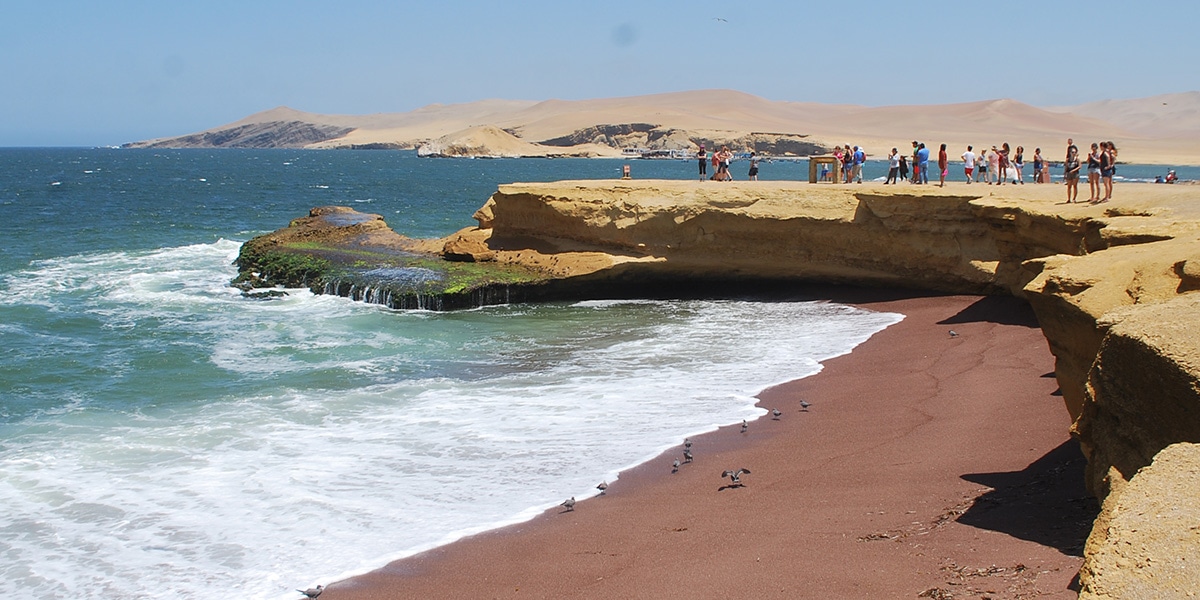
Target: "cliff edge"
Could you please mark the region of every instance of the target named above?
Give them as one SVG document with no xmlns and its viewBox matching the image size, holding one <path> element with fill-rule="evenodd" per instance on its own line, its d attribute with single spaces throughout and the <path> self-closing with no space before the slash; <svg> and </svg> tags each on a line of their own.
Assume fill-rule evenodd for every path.
<svg viewBox="0 0 1200 600">
<path fill-rule="evenodd" d="M 1089 461 L 1086 484 L 1104 503 L 1085 554 L 1083 595 L 1101 598 L 1128 557 L 1116 545 L 1149 516 L 1128 509 L 1140 496 L 1125 497 L 1127 490 L 1152 489 L 1193 498 L 1200 492 L 1192 461 L 1158 459 L 1166 447 L 1200 442 L 1200 257 L 1200 186 L 1121 185 L 1113 202 L 1100 205 L 1065 204 L 1061 185 L 999 187 L 957 184 L 945 188 L 883 185 L 839 186 L 791 182 L 569 181 L 503 185 L 474 216 L 480 224 L 444 238 L 406 247 L 490 268 L 518 268 L 531 275 L 510 285 L 526 292 L 504 298 L 624 295 L 661 286 L 703 285 L 709 294 L 733 296 L 759 283 L 825 282 L 1020 296 L 1032 304 L 1056 362 L 1056 376 L 1077 437 Z M 1200 555 L 1178 561 L 1185 530 L 1174 536 L 1140 536 L 1138 553 L 1146 561 L 1200 569 Z M 1193 570 L 1180 581 L 1194 581 Z"/>
</svg>

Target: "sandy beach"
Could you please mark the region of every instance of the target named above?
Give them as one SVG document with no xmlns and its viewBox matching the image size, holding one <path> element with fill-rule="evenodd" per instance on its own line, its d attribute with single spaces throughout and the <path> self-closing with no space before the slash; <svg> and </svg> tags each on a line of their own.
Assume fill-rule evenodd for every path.
<svg viewBox="0 0 1200 600">
<path fill-rule="evenodd" d="M 821 374 L 765 390 L 760 406 L 782 410 L 781 419 L 759 418 L 743 434 L 736 425 L 693 439 L 695 460 L 672 475 L 671 464 L 682 447 L 622 474 L 605 495 L 579 502 L 574 511 L 550 510 L 529 522 L 471 537 L 391 564 L 375 572 L 329 585 L 322 599 L 445 598 L 917 598 L 1075 598 L 1073 583 L 1096 506 L 1083 487 L 1084 460 L 1066 432 L 1070 422 L 1053 377 L 1053 359 L 1028 305 L 1008 297 L 930 296 L 891 291 L 832 288 L 812 291 L 818 297 L 906 315 L 902 322 L 882 331 L 848 355 L 827 361 Z M 722 470 L 748 468 L 741 487 L 729 487 Z"/>
</svg>

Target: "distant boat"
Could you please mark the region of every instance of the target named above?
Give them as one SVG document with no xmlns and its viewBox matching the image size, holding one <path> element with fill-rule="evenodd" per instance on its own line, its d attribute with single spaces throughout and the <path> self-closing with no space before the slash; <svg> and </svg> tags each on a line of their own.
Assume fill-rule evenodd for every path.
<svg viewBox="0 0 1200 600">
<path fill-rule="evenodd" d="M 683 160 L 693 158 L 696 156 L 685 149 L 658 149 L 656 150 L 643 150 L 638 158 L 643 159 L 666 160 Z"/>
</svg>

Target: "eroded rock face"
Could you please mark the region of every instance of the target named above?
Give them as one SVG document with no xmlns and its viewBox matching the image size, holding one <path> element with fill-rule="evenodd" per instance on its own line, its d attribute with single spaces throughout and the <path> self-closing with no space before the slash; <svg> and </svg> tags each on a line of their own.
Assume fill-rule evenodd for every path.
<svg viewBox="0 0 1200 600">
<path fill-rule="evenodd" d="M 791 182 L 580 181 L 502 186 L 475 215 L 480 224 L 442 240 L 405 242 L 411 247 L 448 257 L 528 267 L 555 281 L 582 281 L 634 288 L 657 281 L 765 280 L 833 282 L 976 293 L 1012 293 L 1031 302 L 1056 360 L 1056 374 L 1075 432 L 1089 460 L 1088 486 L 1106 505 L 1087 549 L 1087 597 L 1137 598 L 1172 597 L 1180 580 L 1197 589 L 1194 571 L 1185 576 L 1159 568 L 1198 564 L 1194 499 L 1200 497 L 1194 446 L 1200 436 L 1200 186 L 1123 185 L 1113 207 L 1062 205 L 1060 186 L 1023 186 L 1019 191 L 960 185 L 951 188 L 811 185 Z M 385 240 L 371 215 L 343 230 L 356 243 Z M 309 219 L 352 218 L 333 209 L 317 211 Z M 300 220 L 291 235 L 304 239 L 307 221 Z M 1141 541 L 1143 531 L 1164 542 Z M 1154 516 L 1183 505 L 1169 518 Z M 1181 443 L 1190 450 L 1166 454 Z"/>
<path fill-rule="evenodd" d="M 1191 598 L 1200 592 L 1200 497 L 1196 488 L 1200 475 L 1200 444 L 1179 443 L 1170 446 L 1158 453 L 1152 464 L 1140 470 L 1120 494 L 1110 496 L 1104 505 L 1088 541 L 1080 577 L 1082 600 L 1156 600 L 1168 598 Z"/>
<path fill-rule="evenodd" d="M 993 293 L 1005 289 L 995 276 L 1002 257 L 991 234 L 993 225 L 976 217 L 971 196 L 875 194 L 844 187 L 816 187 L 801 183 L 772 182 L 771 186 L 697 186 L 694 182 L 656 181 L 655 183 L 573 182 L 504 185 L 476 215 L 481 228 L 491 228 L 499 235 L 561 238 L 608 249 L 615 253 L 633 253 L 664 258 L 653 270 L 661 274 L 831 281 L 924 288 L 973 293 Z"/>
<path fill-rule="evenodd" d="M 1113 489 L 1119 489 L 1142 468 L 1150 464 L 1163 448 L 1178 442 L 1200 443 L 1200 344 L 1197 340 L 1196 318 L 1200 313 L 1200 295 L 1188 294 L 1163 302 L 1109 313 L 1106 319 L 1111 322 L 1089 374 L 1082 413 L 1074 426 L 1079 437 L 1088 445 L 1088 486 L 1103 496 Z M 1199 478 L 1193 481 L 1193 493 L 1200 494 Z"/>
<path fill-rule="evenodd" d="M 1180 458 L 1161 453 L 1173 444 L 1200 440 L 1200 293 L 1200 191 L 1162 194 L 1152 186 L 1139 187 L 1125 205 L 1112 208 L 1061 206 L 1056 194 L 1039 201 L 1032 193 L 1049 194 L 1049 186 L 1015 199 L 984 188 L 976 196 L 907 187 L 900 190 L 776 183 L 765 186 L 655 182 L 562 182 L 503 186 L 477 214 L 481 229 L 500 235 L 565 239 L 609 249 L 612 254 L 638 254 L 659 257 L 659 263 L 605 266 L 601 271 L 646 270 L 675 275 L 743 274 L 752 277 L 911 287 L 959 292 L 1012 293 L 1030 300 L 1057 361 L 1056 374 L 1077 435 L 1089 460 L 1088 487 L 1106 502 L 1105 520 L 1118 513 L 1131 477 L 1148 491 L 1128 499 L 1131 507 L 1137 502 L 1192 502 L 1200 495 L 1200 478 L 1193 467 L 1177 467 Z M 1195 575 L 1162 574 L 1158 565 L 1181 566 L 1185 558 L 1200 566 L 1199 520 L 1159 519 L 1135 508 L 1122 512 L 1113 535 L 1094 535 L 1088 550 L 1094 597 L 1164 598 L 1188 585 L 1197 590 Z M 1165 543 L 1141 545 L 1135 552 L 1124 546 L 1143 525 Z M 1129 582 L 1116 582 L 1130 569 Z"/>
</svg>

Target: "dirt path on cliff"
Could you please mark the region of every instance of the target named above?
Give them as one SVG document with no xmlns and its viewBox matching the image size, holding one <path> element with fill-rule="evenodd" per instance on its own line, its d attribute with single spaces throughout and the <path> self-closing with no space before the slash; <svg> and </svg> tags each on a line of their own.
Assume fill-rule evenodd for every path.
<svg viewBox="0 0 1200 600">
<path fill-rule="evenodd" d="M 572 512 L 549 511 L 530 522 L 477 536 L 394 563 L 379 571 L 330 585 L 321 600 L 403 598 L 913 598 L 1075 598 L 1071 585 L 1096 506 L 1082 487 L 1083 458 L 1067 434 L 1069 420 L 1052 376 L 1053 359 L 1028 307 L 1016 299 L 960 296 L 903 298 L 888 292 L 832 289 L 822 295 L 875 310 L 902 312 L 907 318 L 875 336 L 850 354 L 827 362 L 821 374 L 773 388 L 761 394 L 762 406 L 782 410 L 781 419 L 754 421 L 744 435 L 737 425 L 694 439 L 695 461 L 671 475 L 672 453 L 622 474 L 605 495 L 579 503 Z M 730 488 L 721 471 L 745 467 L 744 487 Z"/>
</svg>

